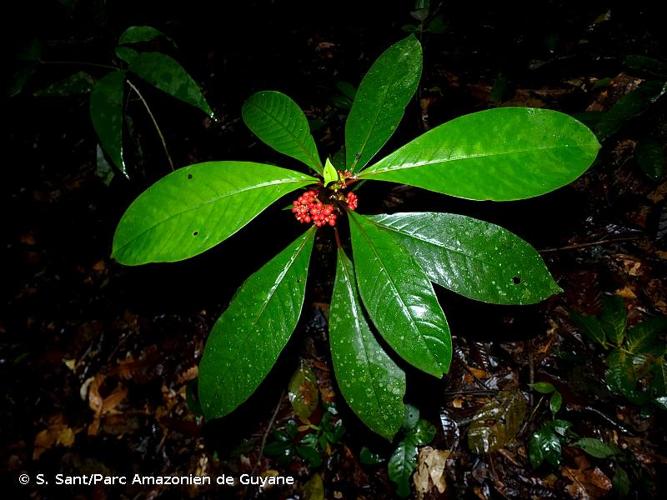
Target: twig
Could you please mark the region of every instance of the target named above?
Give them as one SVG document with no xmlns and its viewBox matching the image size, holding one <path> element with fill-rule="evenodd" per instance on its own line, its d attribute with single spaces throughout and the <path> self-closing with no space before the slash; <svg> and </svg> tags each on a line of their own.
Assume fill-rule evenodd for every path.
<svg viewBox="0 0 667 500">
<path fill-rule="evenodd" d="M 561 247 L 555 248 L 550 248 L 539 250 L 540 253 L 548 253 L 569 250 L 573 250 L 581 248 L 589 247 L 620 242 L 636 240 L 643 238 L 644 236 L 639 235 L 627 237 L 616 238 L 585 243 L 569 245 Z"/>
<path fill-rule="evenodd" d="M 278 402 L 276 406 L 262 438 L 258 455 L 257 460 L 252 470 L 251 475 L 255 475 L 254 474 L 261 461 L 268 436 L 274 424 L 282 404 L 283 399 L 285 395 L 285 390 L 283 390 L 280 395 Z"/>
<path fill-rule="evenodd" d="M 334 232 L 336 244 L 338 249 L 342 249 L 342 244 L 339 233 L 338 229 L 335 225 L 334 228 Z"/>
<path fill-rule="evenodd" d="M 39 60 L 39 64 L 48 65 L 64 65 L 87 66 L 114 70 L 119 69 L 114 66 L 102 64 L 83 61 L 70 61 L 48 60 L 50 61 Z"/>
<path fill-rule="evenodd" d="M 130 87 L 136 94 L 139 98 L 147 112 L 156 130 L 160 140 L 172 172 L 175 168 L 172 159 L 169 153 L 165 139 L 163 134 L 149 106 L 147 102 L 136 86 L 129 80 L 126 81 Z"/>
</svg>

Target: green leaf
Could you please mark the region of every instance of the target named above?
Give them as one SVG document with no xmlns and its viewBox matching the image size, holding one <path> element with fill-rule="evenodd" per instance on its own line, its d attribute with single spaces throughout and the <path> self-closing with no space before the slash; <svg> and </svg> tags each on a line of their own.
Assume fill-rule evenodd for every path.
<svg viewBox="0 0 667 500">
<path fill-rule="evenodd" d="M 402 497 L 407 497 L 410 493 L 410 479 L 416 468 L 418 451 L 415 443 L 411 438 L 406 438 L 400 442 L 390 458 L 388 464 L 388 475 L 390 480 L 396 484 L 397 488 L 397 494 Z"/>
<path fill-rule="evenodd" d="M 182 168 L 164 177 L 146 190 L 127 209 L 116 230 L 113 242 L 113 257 L 119 262 L 126 265 L 137 265 L 153 262 L 175 262 L 200 254 L 231 236 L 253 219 L 268 206 L 289 192 L 315 182 L 314 178 L 298 172 L 269 165 L 247 162 L 206 162 Z"/>
<path fill-rule="evenodd" d="M 602 115 L 595 128 L 597 134 L 600 139 L 604 140 L 618 132 L 625 123 L 643 113 L 654 103 L 667 92 L 667 83 L 660 81 L 646 81 L 633 91 L 620 98 L 609 110 Z"/>
<path fill-rule="evenodd" d="M 327 158 L 324 169 L 323 174 L 323 179 L 325 187 L 332 183 L 338 181 L 338 173 L 337 171 L 329 159 Z"/>
<path fill-rule="evenodd" d="M 569 184 L 585 172 L 595 159 L 599 145 L 593 133 L 584 125 L 566 114 L 545 109 L 505 107 L 483 111 L 462 116 L 428 131 L 362 172 L 359 177 L 411 185 L 436 192 L 474 200 L 508 201 L 535 197 Z"/>
<path fill-rule="evenodd" d="M 468 446 L 475 454 L 490 453 L 495 452 L 513 440 L 517 435 L 526 415 L 527 406 L 526 399 L 520 391 L 500 391 L 496 397 L 483 406 L 473 418 L 468 431 Z"/>
<path fill-rule="evenodd" d="M 319 473 L 315 473 L 304 485 L 303 488 L 304 500 L 325 500 L 324 491 L 324 486 L 322 478 Z"/>
<path fill-rule="evenodd" d="M 288 398 L 293 408 L 296 415 L 303 421 L 307 421 L 317 407 L 319 400 L 319 393 L 317 381 L 312 369 L 303 363 L 293 375 L 288 385 Z"/>
<path fill-rule="evenodd" d="M 127 172 L 123 157 L 122 139 L 123 135 L 123 113 L 125 74 L 121 71 L 112 71 L 96 82 L 91 93 L 89 106 L 92 123 L 103 150 L 109 157 L 115 166 L 127 177 Z"/>
<path fill-rule="evenodd" d="M 632 356 L 621 350 L 614 350 L 607 357 L 607 368 L 605 376 L 606 383 L 612 392 L 624 396 L 630 401 L 636 404 L 643 404 L 646 399 L 646 395 L 641 392 L 637 387 L 638 375 L 635 370 Z"/>
<path fill-rule="evenodd" d="M 562 449 L 561 440 L 557 433 L 554 431 L 552 426 L 547 423 L 531 435 L 528 444 L 528 455 L 532 468 L 538 468 L 545 460 L 555 468 L 560 464 Z"/>
<path fill-rule="evenodd" d="M 530 387 L 536 391 L 542 394 L 549 394 L 555 391 L 555 387 L 550 383 L 546 382 L 536 382 L 538 383 L 529 384 Z"/>
<path fill-rule="evenodd" d="M 358 295 L 352 262 L 348 259 L 343 250 L 339 248 L 336 276 L 331 303 L 329 322 L 331 351 L 336 379 L 343 395 L 353 411 L 370 429 L 388 439 L 392 439 L 401 426 L 404 415 L 405 374 L 382 349 L 370 330 L 363 313 Z"/>
<path fill-rule="evenodd" d="M 303 163 L 318 173 L 322 173 L 322 164 L 306 118 L 300 107 L 289 97 L 281 92 L 273 91 L 262 91 L 251 96 L 244 104 L 242 110 L 242 116 L 245 124 L 261 141 L 277 151 Z"/>
<path fill-rule="evenodd" d="M 571 316 L 572 320 L 580 327 L 584 335 L 590 340 L 603 346 L 606 346 L 606 334 L 602 324 L 597 318 L 593 316 L 580 314 L 572 311 Z"/>
<path fill-rule="evenodd" d="M 561 291 L 554 281 L 537 251 L 523 240 L 499 226 L 465 216 L 445 213 L 425 212 L 421 213 L 400 213 L 389 215 L 384 214 L 368 217 L 375 223 L 392 232 L 418 263 L 431 281 L 471 299 L 498 304 L 533 304 Z"/>
<path fill-rule="evenodd" d="M 652 139 L 644 139 L 639 142 L 636 151 L 636 160 L 641 170 L 652 180 L 657 182 L 662 178 L 664 171 L 664 166 L 666 161 L 662 146 L 659 142 Z"/>
<path fill-rule="evenodd" d="M 355 266 L 360 295 L 372 321 L 388 344 L 406 361 L 429 374 L 439 377 L 448 371 L 452 354 L 451 336 L 447 322 L 428 277 L 406 249 L 396 242 L 391 233 L 383 229 L 367 218 L 351 211 L 350 216 L 350 227 Z"/>
<path fill-rule="evenodd" d="M 620 297 L 616 296 L 605 296 L 602 301 L 603 303 L 602 311 L 599 320 L 605 332 L 605 337 L 618 346 L 624 341 L 627 319 L 627 313 L 624 300 Z"/>
<path fill-rule="evenodd" d="M 127 47 L 119 46 L 121 47 L 116 47 L 115 52 L 116 56 L 120 59 L 125 62 L 129 65 L 139 56 L 139 52 L 131 48 Z"/>
<path fill-rule="evenodd" d="M 311 468 L 315 468 L 319 467 L 322 463 L 322 457 L 317 449 L 309 446 L 297 446 L 296 451 L 299 456 L 306 461 Z"/>
<path fill-rule="evenodd" d="M 665 353 L 665 341 L 660 339 L 660 335 L 667 332 L 667 317 L 660 316 L 651 318 L 628 329 L 626 345 L 627 350 L 634 354 L 650 354 L 659 356 Z"/>
<path fill-rule="evenodd" d="M 127 28 L 119 38 L 119 45 L 135 44 L 136 43 L 148 42 L 161 37 L 164 38 L 175 45 L 172 39 L 159 30 L 151 26 L 132 26 Z"/>
<path fill-rule="evenodd" d="M 620 497 L 627 497 L 630 492 L 631 484 L 630 479 L 626 471 L 622 468 L 616 464 L 616 468 L 614 476 L 612 480 L 613 487 L 616 491 Z"/>
<path fill-rule="evenodd" d="M 98 144 L 96 148 L 96 165 L 95 174 L 106 186 L 110 185 L 115 175 L 115 172 L 113 168 L 108 162 L 100 145 Z"/>
<path fill-rule="evenodd" d="M 420 419 L 416 425 L 412 430 L 408 432 L 407 436 L 415 442 L 415 444 L 419 446 L 428 444 L 432 442 L 436 434 L 436 430 L 433 424 L 424 419 Z"/>
<path fill-rule="evenodd" d="M 623 60 L 623 64 L 631 70 L 654 76 L 663 77 L 667 77 L 667 64 L 661 61 L 651 57 L 640 55 L 628 55 Z"/>
<path fill-rule="evenodd" d="M 420 410 L 414 406 L 406 403 L 404 411 L 404 417 L 402 425 L 402 429 L 406 431 L 410 431 L 415 428 L 420 419 Z"/>
<path fill-rule="evenodd" d="M 128 69 L 152 85 L 166 93 L 184 102 L 200 109 L 210 117 L 214 115 L 199 86 L 195 81 L 179 63 L 170 56 L 157 52 L 143 52 L 130 59 Z"/>
<path fill-rule="evenodd" d="M 209 419 L 221 417 L 228 414 L 249 398 L 272 368 L 297 324 L 303 304 L 310 257 L 313 245 L 315 231 L 312 227 L 246 280 L 236 293 L 229 306 L 217 321 L 207 341 L 202 359 L 199 366 L 199 396 L 204 414 Z"/>
<path fill-rule="evenodd" d="M 385 461 L 380 454 L 376 453 L 370 451 L 368 447 L 365 446 L 361 448 L 359 455 L 360 462 L 364 465 L 368 465 L 372 466 L 377 465 Z"/>
<path fill-rule="evenodd" d="M 391 46 L 376 60 L 362 80 L 356 93 L 345 127 L 345 135 L 348 170 L 357 171 L 364 167 L 391 137 L 402 119 L 405 108 L 416 91 L 422 71 L 422 50 L 419 41 L 412 35 Z"/>
<path fill-rule="evenodd" d="M 549 402 L 549 406 L 551 413 L 555 415 L 560 409 L 562 405 L 562 401 L 563 401 L 561 393 L 559 391 L 555 391 L 552 395 Z"/>
<path fill-rule="evenodd" d="M 34 95 L 38 97 L 56 97 L 71 96 L 83 94 L 90 92 L 94 86 L 94 81 L 91 75 L 84 71 L 80 71 L 66 78 L 52 84 L 43 89 L 34 92 Z"/>
<path fill-rule="evenodd" d="M 580 448 L 585 452 L 593 457 L 602 459 L 611 457 L 619 452 L 618 448 L 595 438 L 581 438 L 573 444 Z"/>
</svg>

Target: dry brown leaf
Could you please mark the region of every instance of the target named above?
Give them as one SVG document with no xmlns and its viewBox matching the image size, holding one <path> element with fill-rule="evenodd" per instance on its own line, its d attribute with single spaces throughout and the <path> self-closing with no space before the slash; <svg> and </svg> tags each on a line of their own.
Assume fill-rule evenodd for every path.
<svg viewBox="0 0 667 500">
<path fill-rule="evenodd" d="M 66 424 L 63 415 L 56 415 L 49 419 L 48 427 L 37 434 L 34 441 L 33 460 L 38 460 L 43 453 L 55 445 L 59 445 L 65 447 L 70 447 L 74 444 L 76 433 L 79 431 L 73 429 Z"/>
<path fill-rule="evenodd" d="M 572 498 L 582 499 L 597 498 L 601 497 L 608 493 L 612 488 L 612 481 L 597 467 L 593 468 L 587 467 L 588 460 L 579 463 L 579 469 L 563 467 L 562 474 L 573 482 L 565 488 Z"/>
<path fill-rule="evenodd" d="M 450 454 L 449 451 L 435 449 L 427 445 L 421 449 L 419 453 L 417 469 L 413 478 L 413 480 L 416 490 L 417 498 L 421 499 L 435 487 L 440 494 L 445 492 L 446 487 L 445 474 L 445 470 L 446 462 Z"/>
<path fill-rule="evenodd" d="M 198 365 L 194 365 L 178 375 L 177 380 L 176 379 L 177 384 L 182 384 L 188 382 L 197 378 L 198 374 Z"/>
</svg>

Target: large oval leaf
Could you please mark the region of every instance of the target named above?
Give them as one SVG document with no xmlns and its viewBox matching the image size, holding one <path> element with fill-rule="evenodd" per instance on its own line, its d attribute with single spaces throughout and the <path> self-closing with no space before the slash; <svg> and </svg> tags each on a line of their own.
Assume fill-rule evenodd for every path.
<svg viewBox="0 0 667 500">
<path fill-rule="evenodd" d="M 339 249 L 336 275 L 330 309 L 329 324 L 332 359 L 336 378 L 345 399 L 355 413 L 370 429 L 388 439 L 392 439 L 401 426 L 405 411 L 403 400 L 406 385 L 404 373 L 383 350 L 375 338 L 366 321 L 359 300 L 353 265 L 342 249 Z"/>
<path fill-rule="evenodd" d="M 456 214 L 426 212 L 422 213 L 399 213 L 391 215 L 384 214 L 368 217 L 377 224 L 393 232 L 395 236 L 408 250 L 433 282 L 471 299 L 497 304 L 533 304 L 562 291 L 554 281 L 537 251 L 526 242 L 504 228 L 487 222 Z"/>
<path fill-rule="evenodd" d="M 502 448 L 514 439 L 518 433 L 526 417 L 527 407 L 526 399 L 520 391 L 501 391 L 475 414 L 468 430 L 468 446 L 475 454 L 492 453 Z"/>
<path fill-rule="evenodd" d="M 157 52 L 143 52 L 130 59 L 129 69 L 146 81 L 164 92 L 184 102 L 200 109 L 211 117 L 215 116 L 213 112 L 205 98 L 198 84 L 178 62 L 168 55 Z"/>
<path fill-rule="evenodd" d="M 409 36 L 388 48 L 374 63 L 364 77 L 357 92 L 345 126 L 345 132 L 347 165 L 350 170 L 358 170 L 364 167 L 391 137 L 402 119 L 405 108 L 416 91 L 422 68 L 422 52 L 420 42 L 413 36 Z"/>
<path fill-rule="evenodd" d="M 269 165 L 247 162 L 226 162 L 201 163 L 179 169 L 166 176 L 144 191 L 128 208 L 117 227 L 113 242 L 113 257 L 124 265 L 137 265 L 153 262 L 173 262 L 183 260 L 201 253 L 221 242 L 243 227 L 274 201 L 297 188 L 316 182 L 314 178 L 298 172 Z"/>
<path fill-rule="evenodd" d="M 103 150 L 122 173 L 127 176 L 126 168 L 123 158 L 122 140 L 123 132 L 123 103 L 125 74 L 121 71 L 112 71 L 96 82 L 92 90 L 90 98 L 90 114 L 93 125 Z"/>
<path fill-rule="evenodd" d="M 448 371 L 452 354 L 451 336 L 445 316 L 438 302 L 431 283 L 424 272 L 406 249 L 397 242 L 391 233 L 359 214 L 350 213 L 350 227 L 355 266 L 359 291 L 370 317 L 380 333 L 394 350 L 410 364 L 438 378 Z"/>
<path fill-rule="evenodd" d="M 281 92 L 273 91 L 262 91 L 251 96 L 244 104 L 242 108 L 242 117 L 247 127 L 263 142 L 277 151 L 301 162 L 308 166 L 318 173 L 322 172 L 322 166 L 314 140 L 311 134 L 308 122 L 301 108 L 289 97 Z"/>
<path fill-rule="evenodd" d="M 593 134 L 586 126 L 565 114 L 550 110 L 530 108 L 498 108 L 461 116 L 427 132 L 370 167 L 360 174 L 361 178 L 396 182 L 467 199 L 505 201 L 535 197 L 554 190 L 575 180 L 593 163 L 600 145 Z"/>
<path fill-rule="evenodd" d="M 199 394 L 203 412 L 208 419 L 221 417 L 228 414 L 250 397 L 272 368 L 298 322 L 304 299 L 310 257 L 313 245 L 315 230 L 311 228 L 250 277 L 239 289 L 229 306 L 216 323 L 207 341 L 203 357 L 199 366 Z"/>
<path fill-rule="evenodd" d="M 172 39 L 159 30 L 151 26 L 129 26 L 121 35 L 118 40 L 119 45 L 124 45 L 148 42 L 162 37 L 175 45 Z"/>
</svg>

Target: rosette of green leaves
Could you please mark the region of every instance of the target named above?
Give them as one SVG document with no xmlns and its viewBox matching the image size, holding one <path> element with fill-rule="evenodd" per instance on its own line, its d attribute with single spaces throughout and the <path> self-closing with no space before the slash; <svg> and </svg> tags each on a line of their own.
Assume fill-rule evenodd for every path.
<svg viewBox="0 0 667 500">
<path fill-rule="evenodd" d="M 336 273 L 329 317 L 331 351 L 336 379 L 348 405 L 369 428 L 390 440 L 401 428 L 404 413 L 405 373 L 395 360 L 395 354 L 414 367 L 439 378 L 449 370 L 452 354 L 451 333 L 434 289 L 434 283 L 474 300 L 497 304 L 533 304 L 560 291 L 535 248 L 500 226 L 462 215 L 443 213 L 407 213 L 368 215 L 349 212 L 351 244 L 338 249 Z M 599 146 L 595 136 L 581 123 L 557 111 L 527 108 L 499 108 L 466 115 L 436 127 L 379 160 L 373 160 L 396 130 L 419 84 L 422 65 L 421 45 L 413 35 L 389 47 L 373 64 L 357 89 L 345 127 L 346 167 L 362 179 L 406 184 L 452 196 L 478 200 L 510 201 L 538 196 L 573 182 L 594 162 Z M 154 184 L 130 206 L 119 224 L 114 241 L 114 258 L 127 265 L 176 261 L 195 256 L 231 236 L 272 203 L 293 190 L 334 177 L 330 167 L 324 168 L 304 113 L 294 101 L 278 91 L 254 93 L 242 108 L 243 120 L 262 142 L 311 170 L 319 178 L 261 163 L 213 162 L 182 168 Z M 295 327 L 302 307 L 314 234 L 311 228 L 245 281 L 211 331 L 200 366 L 200 397 L 205 415 L 210 419 L 227 415 L 249 398 L 270 371 Z M 389 353 L 381 346 L 378 334 L 390 348 Z"/>
</svg>

